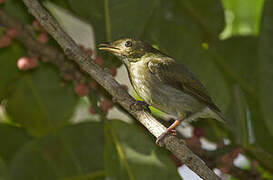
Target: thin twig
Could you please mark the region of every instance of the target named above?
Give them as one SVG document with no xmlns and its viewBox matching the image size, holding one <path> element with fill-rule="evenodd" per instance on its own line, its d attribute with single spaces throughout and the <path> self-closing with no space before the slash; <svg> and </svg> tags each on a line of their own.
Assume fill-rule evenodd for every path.
<svg viewBox="0 0 273 180">
<path fill-rule="evenodd" d="M 59 44 L 63 49 L 66 55 L 71 59 L 78 63 L 82 70 L 86 72 L 91 76 L 114 97 L 121 106 L 129 112 L 147 128 L 155 137 L 159 137 L 166 129 L 165 127 L 154 118 L 146 111 L 133 111 L 130 107 L 135 101 L 113 78 L 111 75 L 105 72 L 98 66 L 93 62 L 91 58 L 86 55 L 67 33 L 61 28 L 57 22 L 40 4 L 37 0 L 23 0 L 29 11 L 40 23 L 48 32 Z M 215 173 L 206 166 L 204 162 L 189 149 L 184 142 L 176 137 L 172 136 L 167 136 L 162 140 L 163 145 L 185 164 L 202 178 L 206 180 L 218 180 L 219 178 Z"/>
</svg>

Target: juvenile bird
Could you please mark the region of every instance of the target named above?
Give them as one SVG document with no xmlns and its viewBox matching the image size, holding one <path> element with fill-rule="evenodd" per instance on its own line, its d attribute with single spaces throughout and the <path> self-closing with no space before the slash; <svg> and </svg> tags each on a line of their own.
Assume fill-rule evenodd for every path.
<svg viewBox="0 0 273 180">
<path fill-rule="evenodd" d="M 193 73 L 182 64 L 178 62 L 173 58 L 161 52 L 150 45 L 142 41 L 130 38 L 126 38 L 109 43 L 104 43 L 99 45 L 99 49 L 110 52 L 119 58 L 126 66 L 131 83 L 133 87 L 140 97 L 148 104 L 168 114 L 175 116 L 177 119 L 164 133 L 157 138 L 158 143 L 167 133 L 175 133 L 174 129 L 182 120 L 192 120 L 198 118 L 212 118 L 224 122 L 225 118 L 218 108 L 213 102 L 206 89 L 201 83 L 193 74 Z"/>
</svg>

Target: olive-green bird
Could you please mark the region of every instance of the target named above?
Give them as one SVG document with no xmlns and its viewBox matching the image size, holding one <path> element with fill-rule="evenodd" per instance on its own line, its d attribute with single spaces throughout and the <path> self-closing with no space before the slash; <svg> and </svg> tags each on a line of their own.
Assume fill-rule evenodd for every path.
<svg viewBox="0 0 273 180">
<path fill-rule="evenodd" d="M 174 129 L 182 120 L 192 120 L 198 118 L 212 118 L 224 122 L 225 118 L 218 108 L 213 102 L 206 89 L 190 70 L 187 69 L 183 64 L 179 63 L 173 58 L 163 53 L 144 42 L 136 39 L 127 38 L 108 43 L 100 44 L 99 49 L 110 52 L 119 58 L 125 65 L 127 69 L 131 83 L 138 95 L 148 104 L 166 113 L 177 117 L 177 119 L 162 135 L 158 137 L 157 142 L 163 138 L 167 133 L 175 133 Z"/>
</svg>

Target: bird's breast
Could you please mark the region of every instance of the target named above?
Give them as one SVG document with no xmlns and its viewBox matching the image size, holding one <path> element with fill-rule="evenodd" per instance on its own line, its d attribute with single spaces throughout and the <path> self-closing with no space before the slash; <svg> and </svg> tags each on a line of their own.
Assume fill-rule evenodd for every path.
<svg viewBox="0 0 273 180">
<path fill-rule="evenodd" d="M 152 96 L 155 80 L 152 76 L 145 63 L 135 62 L 130 68 L 130 79 L 133 87 L 140 97 L 147 102 L 147 103 L 152 104 Z"/>
</svg>

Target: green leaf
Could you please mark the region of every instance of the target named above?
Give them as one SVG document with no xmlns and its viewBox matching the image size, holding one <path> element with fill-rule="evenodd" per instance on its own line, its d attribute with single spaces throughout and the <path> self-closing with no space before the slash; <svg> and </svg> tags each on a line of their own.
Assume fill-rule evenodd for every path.
<svg viewBox="0 0 273 180">
<path fill-rule="evenodd" d="M 2 157 L 4 162 L 7 164 L 9 164 L 9 163 L 15 154 L 19 149 L 20 148 L 32 138 L 24 131 L 20 128 L 11 126 L 6 124 L 2 124 L 1 122 L 0 127 L 0 157 Z"/>
<path fill-rule="evenodd" d="M 16 179 L 25 180 L 31 180 L 42 179 L 40 180 L 68 179 L 72 177 L 89 177 L 104 177 L 103 168 L 104 168 L 103 157 L 103 142 L 104 136 L 102 123 L 91 122 L 89 123 L 84 123 L 68 126 L 60 130 L 55 133 L 37 140 L 33 140 L 22 148 L 20 150 L 16 155 L 10 165 L 11 179 L 18 180 Z"/>
<path fill-rule="evenodd" d="M 18 78 L 20 74 L 16 64 L 18 59 L 22 56 L 24 56 L 26 53 L 25 49 L 19 44 L 14 42 L 12 44 L 5 48 L 1 48 L 0 51 L 0 100 L 5 96 L 7 95 L 8 87 L 9 89 L 9 84 L 13 82 L 15 80 L 14 79 Z"/>
<path fill-rule="evenodd" d="M 233 135 L 234 141 L 246 147 L 248 144 L 253 143 L 254 139 L 250 140 L 253 129 L 249 129 L 249 123 L 253 125 L 254 118 L 250 119 L 247 115 L 249 111 L 251 98 L 255 99 L 255 91 L 258 78 L 257 65 L 258 67 L 257 54 L 257 46 L 258 38 L 251 36 L 247 36 L 243 37 L 239 36 L 237 37 L 233 37 L 223 41 L 220 41 L 217 45 L 217 52 L 219 56 L 219 59 L 222 64 L 224 69 L 223 72 L 226 78 L 229 83 L 229 89 L 231 93 L 232 99 L 230 106 L 229 113 L 229 120 L 228 124 Z M 249 97 L 250 99 L 246 99 Z M 258 121 L 260 122 L 260 118 Z"/>
<path fill-rule="evenodd" d="M 168 153 L 163 149 L 158 147 L 155 143 L 153 139 L 142 129 L 134 125 L 126 123 L 116 120 L 111 120 L 109 123 L 105 124 L 105 135 L 106 139 L 105 150 L 105 161 L 106 175 L 111 179 L 127 180 L 128 179 L 132 180 L 157 179 L 181 179 L 174 164 L 171 160 Z"/>
<path fill-rule="evenodd" d="M 227 17 L 227 21 L 230 21 L 230 28 L 229 26 L 232 35 L 236 35 L 241 34 L 241 35 L 252 34 L 257 34 L 259 31 L 260 18 L 264 1 L 265 0 L 248 0 L 246 4 L 244 0 L 222 0 L 224 8 L 225 6 Z"/>
<path fill-rule="evenodd" d="M 137 36 L 144 28 L 146 23 L 145 21 L 151 16 L 153 7 L 155 0 L 148 1 L 142 0 L 132 0 L 128 1 L 114 0 L 98 0 L 90 2 L 89 0 L 83 0 L 79 3 L 73 0 L 69 0 L 70 6 L 73 11 L 78 15 L 88 21 L 94 28 L 96 38 L 98 42 L 110 41 L 113 39 L 118 39 L 122 37 L 129 36 Z"/>
<path fill-rule="evenodd" d="M 12 0 L 5 0 L 4 6 L 4 10 L 11 16 L 19 21 L 19 22 L 27 24 L 32 22 L 33 18 L 28 12 L 26 7 L 23 2 L 24 1 Z"/>
<path fill-rule="evenodd" d="M 234 116 L 230 116 L 230 128 L 233 133 L 234 140 L 247 148 L 251 144 L 265 152 L 272 155 L 273 153 L 272 149 L 273 145 L 272 138 L 273 138 L 270 126 L 264 117 L 268 115 L 262 111 L 264 107 L 260 106 L 265 102 L 259 100 L 260 86 L 261 82 L 267 79 L 267 85 L 263 87 L 267 90 L 270 89 L 269 79 L 260 78 L 261 72 L 259 67 L 263 66 L 264 57 L 258 56 L 258 39 L 255 37 L 234 37 L 221 42 L 217 47 L 218 59 L 223 66 L 223 71 L 230 84 L 230 89 L 234 99 L 231 104 L 232 108 L 231 111 Z"/>
<path fill-rule="evenodd" d="M 267 0 L 264 6 L 264 10 L 262 18 L 261 25 L 259 41 L 259 61 L 260 65 L 257 67 L 259 72 L 260 77 L 259 79 L 259 83 L 257 83 L 259 90 L 259 97 L 258 95 L 261 105 L 261 113 L 262 113 L 264 118 L 265 118 L 266 125 L 270 131 L 273 136 L 273 113 L 272 109 L 273 105 L 273 101 L 271 95 L 273 91 L 273 86 L 272 82 L 273 78 L 273 50 L 272 52 L 273 44 L 273 24 L 272 20 L 273 12 L 273 1 L 271 0 Z"/>
<path fill-rule="evenodd" d="M 64 83 L 60 78 L 58 73 L 51 67 L 44 65 L 40 65 L 40 67 L 30 72 L 25 73 L 14 85 L 13 92 L 8 99 L 6 109 L 8 114 L 14 122 L 18 123 L 33 135 L 40 136 L 61 126 L 67 123 L 73 112 L 77 102 L 77 98 L 74 92 L 71 84 Z"/>
</svg>

